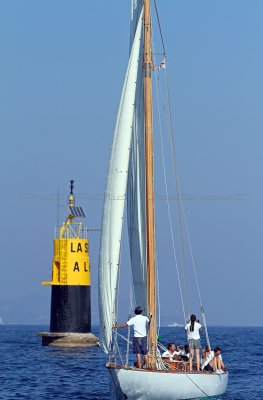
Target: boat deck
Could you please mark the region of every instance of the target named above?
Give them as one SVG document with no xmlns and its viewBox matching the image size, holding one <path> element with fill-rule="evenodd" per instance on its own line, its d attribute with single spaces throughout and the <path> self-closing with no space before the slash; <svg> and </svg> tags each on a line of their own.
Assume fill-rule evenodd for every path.
<svg viewBox="0 0 263 400">
<path fill-rule="evenodd" d="M 109 369 L 123 369 L 136 371 L 147 372 L 151 372 L 155 371 L 159 373 L 168 373 L 183 374 L 188 373 L 186 374 L 203 375 L 217 375 L 215 372 L 201 371 L 192 370 L 194 371 L 189 371 L 189 364 L 176 361 L 175 362 L 171 361 L 165 361 L 165 364 L 169 364 L 170 368 L 168 368 L 164 370 L 155 370 L 148 368 L 144 368 L 140 369 L 134 366 L 135 367 L 128 366 L 124 366 L 120 364 L 116 364 L 111 362 L 107 362 L 106 367 Z M 187 366 L 181 364 L 188 364 Z"/>
</svg>

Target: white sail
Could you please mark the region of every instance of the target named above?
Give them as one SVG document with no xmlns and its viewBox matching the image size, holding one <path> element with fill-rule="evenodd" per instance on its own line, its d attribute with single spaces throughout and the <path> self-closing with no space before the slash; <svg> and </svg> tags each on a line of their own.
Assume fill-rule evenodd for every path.
<svg viewBox="0 0 263 400">
<path fill-rule="evenodd" d="M 141 41 L 140 58 L 138 68 L 137 83 L 134 112 L 133 126 L 131 147 L 129 168 L 127 194 L 127 209 L 128 225 L 132 271 L 135 300 L 136 304 L 141 306 L 147 311 L 147 290 L 146 249 L 145 226 L 145 155 L 144 132 L 144 108 L 143 71 L 142 67 L 143 63 L 143 41 Z M 142 7 L 142 0 L 133 0 L 132 5 L 132 10 L 130 36 L 132 42 Z"/>
<path fill-rule="evenodd" d="M 122 231 L 124 209 L 126 193 L 128 168 L 131 140 L 137 77 L 139 56 L 142 28 L 142 14 L 139 19 L 131 51 L 120 103 L 115 129 L 109 165 L 103 212 L 99 268 L 99 290 L 100 334 L 100 344 L 103 350 L 108 353 L 110 349 L 112 336 L 112 326 L 115 319 L 116 307 L 116 301 L 118 278 Z"/>
<path fill-rule="evenodd" d="M 131 14 L 130 33 L 130 50 L 132 47 L 132 43 L 133 45 L 134 38 L 136 31 L 139 19 L 140 18 L 143 6 L 143 1 L 145 0 L 132 0 L 131 3 Z"/>
</svg>

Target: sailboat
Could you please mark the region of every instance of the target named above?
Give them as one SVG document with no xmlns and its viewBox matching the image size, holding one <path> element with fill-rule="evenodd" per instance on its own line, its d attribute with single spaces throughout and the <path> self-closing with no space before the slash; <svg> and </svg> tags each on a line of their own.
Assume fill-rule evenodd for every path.
<svg viewBox="0 0 263 400">
<path fill-rule="evenodd" d="M 130 47 L 130 55 L 118 111 L 109 164 L 103 211 L 99 269 L 100 346 L 108 356 L 107 368 L 109 372 L 110 390 L 112 399 L 147 400 L 195 399 L 221 396 L 227 391 L 228 373 L 219 374 L 200 371 L 191 372 L 163 362 L 158 349 L 157 336 L 156 301 L 156 277 L 154 193 L 152 99 L 152 85 L 153 63 L 152 58 L 151 7 L 150 0 L 132 0 Z M 129 364 L 128 349 L 125 357 L 119 354 L 121 349 L 117 342 L 118 338 L 111 328 L 117 322 L 117 301 L 124 215 L 127 200 L 127 208 L 131 262 L 134 294 L 136 305 L 140 305 L 151 318 L 148 334 L 148 341 L 150 364 L 149 368 L 141 369 Z M 127 350 L 130 342 L 128 333 Z"/>
</svg>

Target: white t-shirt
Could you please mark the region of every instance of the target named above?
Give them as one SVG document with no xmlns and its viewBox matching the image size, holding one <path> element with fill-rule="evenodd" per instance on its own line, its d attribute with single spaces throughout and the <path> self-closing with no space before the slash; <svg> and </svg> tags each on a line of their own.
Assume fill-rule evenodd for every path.
<svg viewBox="0 0 263 400">
<path fill-rule="evenodd" d="M 189 359 L 190 354 L 185 352 L 184 348 L 183 351 L 182 349 L 179 353 L 179 355 L 188 357 Z"/>
<path fill-rule="evenodd" d="M 204 369 L 210 362 L 215 357 L 214 352 L 215 351 L 210 351 L 210 352 L 205 359 L 201 358 L 201 368 Z M 222 362 L 222 357 L 220 353 L 217 357 L 218 359 L 219 357 Z"/>
<path fill-rule="evenodd" d="M 194 330 L 190 332 L 191 322 L 187 323 L 185 327 L 186 332 L 187 330 L 188 341 L 189 339 L 193 339 L 197 340 L 200 339 L 199 329 L 202 327 L 201 324 L 195 321 L 194 324 Z"/>
<path fill-rule="evenodd" d="M 143 337 L 147 336 L 147 323 L 149 323 L 149 318 L 140 314 L 141 315 L 137 315 L 129 320 L 127 323 L 129 326 L 133 325 L 134 329 L 134 337 Z"/>
<path fill-rule="evenodd" d="M 162 358 L 163 357 L 171 359 L 169 360 L 171 361 L 175 360 L 173 358 L 174 355 L 179 355 L 180 352 L 175 351 L 171 354 L 168 350 L 166 351 L 162 354 Z"/>
</svg>

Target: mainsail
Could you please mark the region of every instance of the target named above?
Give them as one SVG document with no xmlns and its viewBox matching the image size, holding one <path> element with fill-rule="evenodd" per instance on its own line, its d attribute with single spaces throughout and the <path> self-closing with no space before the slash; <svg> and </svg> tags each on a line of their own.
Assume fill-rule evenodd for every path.
<svg viewBox="0 0 263 400">
<path fill-rule="evenodd" d="M 133 123 L 131 148 L 128 178 L 127 197 L 127 212 L 131 262 L 135 300 L 136 304 L 141 306 L 147 311 L 147 276 L 146 255 L 145 232 L 145 147 L 144 124 L 144 95 L 143 72 L 142 66 L 143 64 L 143 41 L 141 41 L 139 67 L 138 71 Z M 133 0 L 132 5 L 132 10 L 130 36 L 132 45 L 136 29 L 143 5 L 142 0 Z"/>
<path fill-rule="evenodd" d="M 134 115 L 134 107 L 136 95 L 136 84 L 138 77 L 140 50 L 142 31 L 142 10 L 135 31 L 133 43 L 131 47 L 129 62 L 121 97 L 114 134 L 108 171 L 103 213 L 99 268 L 99 300 L 100 322 L 101 331 L 100 334 L 100 344 L 103 350 L 108 353 L 111 347 L 112 333 L 112 326 L 116 316 L 116 300 L 118 280 L 123 218 L 126 194 L 127 180 Z"/>
</svg>

